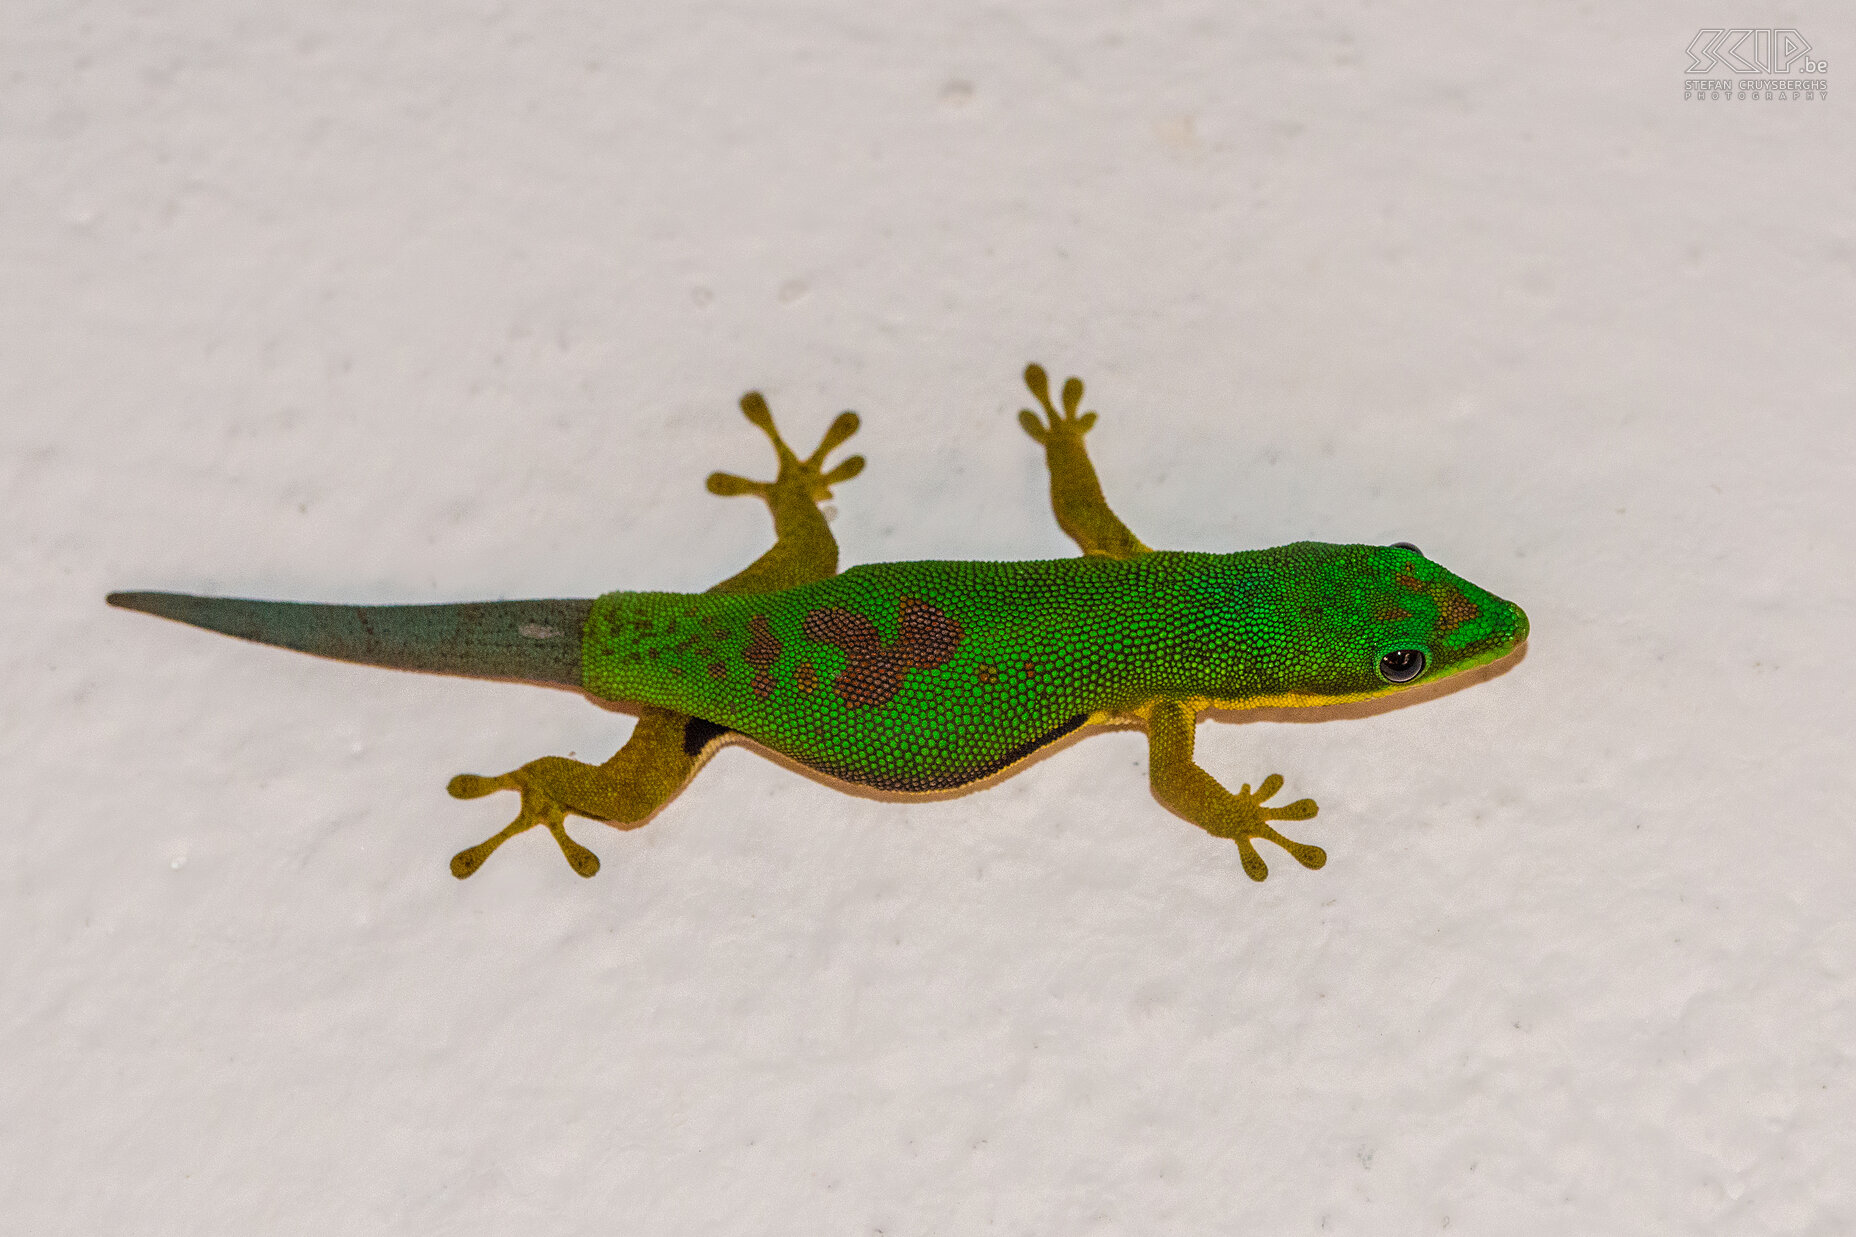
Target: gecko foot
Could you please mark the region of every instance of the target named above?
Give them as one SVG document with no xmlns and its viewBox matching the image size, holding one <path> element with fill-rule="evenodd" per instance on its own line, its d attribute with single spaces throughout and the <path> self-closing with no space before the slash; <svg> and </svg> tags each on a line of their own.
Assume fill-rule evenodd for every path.
<svg viewBox="0 0 1856 1237">
<path fill-rule="evenodd" d="M 1253 880 L 1262 881 L 1268 876 L 1268 869 L 1252 842 L 1253 838 L 1264 839 L 1282 848 L 1304 867 L 1313 870 L 1324 866 L 1327 856 L 1320 847 L 1296 842 L 1282 835 L 1267 822 L 1274 820 L 1305 820 L 1314 817 L 1318 810 L 1316 802 L 1306 798 L 1278 807 L 1265 806 L 1264 802 L 1274 796 L 1285 782 L 1280 774 L 1271 774 L 1252 792 L 1249 783 L 1233 794 L 1205 827 L 1216 836 L 1229 838 L 1237 844 L 1245 871 Z"/>
<path fill-rule="evenodd" d="M 572 839 L 565 830 L 564 819 L 568 810 L 527 776 L 533 765 L 526 765 L 519 769 L 494 778 L 462 773 L 451 780 L 446 790 L 454 797 L 462 799 L 477 798 L 502 790 L 518 790 L 521 795 L 521 805 L 515 819 L 496 835 L 455 855 L 449 865 L 454 876 L 462 880 L 475 873 L 495 850 L 506 840 L 537 825 L 544 825 L 553 836 L 570 866 L 582 877 L 591 877 L 599 871 L 600 861 L 595 854 Z"/>
<path fill-rule="evenodd" d="M 1089 431 L 1097 421 L 1097 413 L 1090 411 L 1078 416 L 1076 411 L 1083 399 L 1084 385 L 1080 378 L 1072 376 L 1065 381 L 1061 393 L 1064 412 L 1060 416 L 1051 400 L 1047 374 L 1039 364 L 1031 363 L 1025 370 L 1024 379 L 1027 387 L 1044 409 L 1045 421 L 1040 421 L 1036 413 L 1028 409 L 1020 410 L 1019 421 L 1030 436 L 1041 443 L 1046 443 L 1053 434 L 1071 435 L 1078 438 Z"/>
<path fill-rule="evenodd" d="M 830 487 L 860 474 L 866 462 L 860 454 L 848 457 L 826 472 L 823 461 L 829 453 L 857 432 L 861 421 L 855 412 L 845 411 L 835 418 L 812 455 L 802 460 L 789 448 L 779 433 L 763 395 L 751 390 L 739 400 L 744 416 L 769 436 L 779 458 L 779 471 L 775 482 L 757 482 L 727 472 L 712 472 L 706 483 L 710 492 L 720 496 L 752 494 L 771 500 L 780 490 L 798 490 L 797 496 L 808 502 L 822 502 L 832 497 Z"/>
</svg>

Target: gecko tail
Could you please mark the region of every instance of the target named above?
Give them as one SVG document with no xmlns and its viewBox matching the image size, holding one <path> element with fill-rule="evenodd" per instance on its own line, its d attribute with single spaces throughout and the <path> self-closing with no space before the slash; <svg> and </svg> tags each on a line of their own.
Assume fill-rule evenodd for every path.
<svg viewBox="0 0 1856 1237">
<path fill-rule="evenodd" d="M 362 606 L 207 597 L 173 593 L 140 591 L 109 593 L 108 603 L 267 645 L 278 646 L 343 661 L 417 671 L 581 687 L 581 633 L 593 602 L 585 599 L 530 600 L 423 605 Z"/>
</svg>

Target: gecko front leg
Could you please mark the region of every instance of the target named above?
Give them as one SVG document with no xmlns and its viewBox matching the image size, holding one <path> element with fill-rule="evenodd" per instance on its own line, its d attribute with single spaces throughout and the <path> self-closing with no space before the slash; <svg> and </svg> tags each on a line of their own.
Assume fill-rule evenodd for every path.
<svg viewBox="0 0 1856 1237">
<path fill-rule="evenodd" d="M 1270 827 L 1269 820 L 1306 820 L 1317 814 L 1317 803 L 1306 798 L 1275 808 L 1264 804 L 1282 788 L 1284 778 L 1277 774 L 1268 775 L 1253 794 L 1248 783 L 1237 794 L 1228 790 L 1194 762 L 1195 714 L 1185 706 L 1168 700 L 1153 704 L 1147 722 L 1150 741 L 1150 782 L 1157 801 L 1217 837 L 1233 840 L 1238 846 L 1245 871 L 1254 880 L 1263 881 L 1269 873 L 1251 840 L 1260 837 L 1281 847 L 1306 868 L 1318 869 L 1327 862 L 1322 848 L 1292 841 Z"/>
</svg>

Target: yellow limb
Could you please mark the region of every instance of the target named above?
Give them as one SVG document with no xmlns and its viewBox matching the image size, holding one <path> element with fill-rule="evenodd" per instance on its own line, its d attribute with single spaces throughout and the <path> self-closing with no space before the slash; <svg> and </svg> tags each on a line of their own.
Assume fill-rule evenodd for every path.
<svg viewBox="0 0 1856 1237">
<path fill-rule="evenodd" d="M 1050 398 L 1047 375 L 1035 362 L 1026 367 L 1024 382 L 1043 407 L 1044 418 L 1025 408 L 1018 416 L 1027 433 L 1044 446 L 1049 473 L 1052 507 L 1059 526 L 1089 555 L 1125 559 L 1150 551 L 1109 508 L 1082 438 L 1098 419 L 1094 411 L 1076 415 L 1085 390 L 1081 379 L 1071 376 L 1062 387 L 1063 412 L 1060 416 Z"/>
<path fill-rule="evenodd" d="M 1193 761 L 1196 718 L 1193 711 L 1179 702 L 1161 701 L 1152 705 L 1147 721 L 1150 743 L 1150 783 L 1157 801 L 1213 835 L 1235 841 L 1246 873 L 1255 881 L 1265 880 L 1269 870 L 1250 839 L 1263 838 L 1281 847 L 1306 868 L 1318 869 L 1327 862 L 1322 848 L 1291 841 L 1269 825 L 1270 820 L 1306 820 L 1317 814 L 1317 804 L 1305 798 L 1280 807 L 1263 806 L 1284 785 L 1282 776 L 1271 773 L 1253 793 L 1247 783 L 1234 795 Z"/>
<path fill-rule="evenodd" d="M 637 827 L 682 789 L 705 751 L 687 752 L 685 740 L 689 718 L 669 710 L 645 706 L 628 742 L 611 759 L 597 766 L 563 757 L 542 757 L 498 778 L 461 774 L 451 780 L 447 791 L 456 798 L 477 798 L 502 790 L 518 790 L 523 798 L 515 820 L 495 836 L 452 857 L 450 870 L 461 879 L 473 874 L 505 840 L 539 824 L 548 827 L 573 869 L 585 878 L 598 872 L 599 859 L 567 835 L 563 820 L 569 812 L 625 828 Z"/>
<path fill-rule="evenodd" d="M 540 824 L 548 828 L 576 873 L 587 878 L 597 873 L 599 858 L 567 835 L 563 819 L 571 813 L 627 829 L 641 825 L 681 790 L 724 732 L 701 719 L 654 706 L 642 706 L 639 722 L 624 747 L 598 767 L 564 757 L 544 757 L 495 778 L 464 774 L 451 779 L 447 791 L 456 798 L 475 798 L 502 790 L 519 790 L 522 800 L 516 819 L 496 835 L 453 856 L 450 869 L 460 880 L 473 874 L 505 840 Z M 831 498 L 831 486 L 858 475 L 865 463 L 861 456 L 849 456 L 827 472 L 824 458 L 859 429 L 856 413 L 838 415 L 811 456 L 802 460 L 782 441 L 763 396 L 751 391 L 740 400 L 743 414 L 770 437 L 780 464 L 774 482 L 757 482 L 717 471 L 708 478 L 707 489 L 720 496 L 752 494 L 767 502 L 775 525 L 775 545 L 746 569 L 707 591 L 748 595 L 776 591 L 836 574 L 838 547 L 818 503 Z"/>
<path fill-rule="evenodd" d="M 814 452 L 801 461 L 780 438 L 765 400 L 759 392 L 747 392 L 739 402 L 745 417 L 769 436 L 779 458 L 779 470 L 774 482 L 754 482 L 729 473 L 713 472 L 705 482 L 710 492 L 719 496 L 757 495 L 767 502 L 775 524 L 776 543 L 748 568 L 707 591 L 739 595 L 778 591 L 831 576 L 837 573 L 838 545 L 818 504 L 833 497 L 830 487 L 859 475 L 866 463 L 861 455 L 849 456 L 827 472 L 823 466 L 826 455 L 858 431 L 860 422 L 855 412 L 845 411 L 835 418 Z"/>
</svg>

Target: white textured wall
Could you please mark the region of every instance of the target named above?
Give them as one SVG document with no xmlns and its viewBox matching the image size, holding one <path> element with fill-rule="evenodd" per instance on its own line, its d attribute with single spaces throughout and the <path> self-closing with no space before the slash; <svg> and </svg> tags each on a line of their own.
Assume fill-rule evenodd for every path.
<svg viewBox="0 0 1856 1237">
<path fill-rule="evenodd" d="M 0 1229 L 22 1233 L 1152 1234 L 1156 1233 L 1841 1234 L 1856 1228 L 1856 831 L 1851 795 L 1856 198 L 1849 102 L 1683 102 L 1684 48 L 1703 22 L 1795 23 L 1843 83 L 1856 25 L 1847 8 L 1548 7 L 1466 15 L 1453 6 L 1083 2 L 1018 5 L 439 3 L 11 2 L 0 47 L 0 720 Z M 1516 671 L 1463 694 L 1360 722 L 1203 726 L 1201 759 L 1233 784 L 1279 770 L 1323 811 L 1298 833 L 1332 855 L 1316 874 L 1269 850 L 1270 881 L 1150 800 L 1139 735 L 1095 737 L 983 796 L 905 808 L 843 796 L 732 749 L 642 833 L 578 827 L 605 867 L 584 883 L 533 833 L 460 885 L 445 860 L 508 819 L 509 797 L 456 804 L 443 782 L 554 752 L 603 759 L 630 723 L 562 693 L 345 667 L 205 636 L 101 604 L 123 586 L 368 602 L 706 587 L 765 546 L 764 514 L 701 492 L 710 468 L 764 474 L 770 458 L 732 401 L 758 385 L 797 440 L 854 406 L 870 469 L 838 493 L 845 560 L 1062 555 L 1034 450 L 1012 421 L 1031 358 L 1088 377 L 1104 484 L 1143 539 L 1178 549 L 1401 538 L 1529 609 L 1534 647 Z"/>
</svg>

